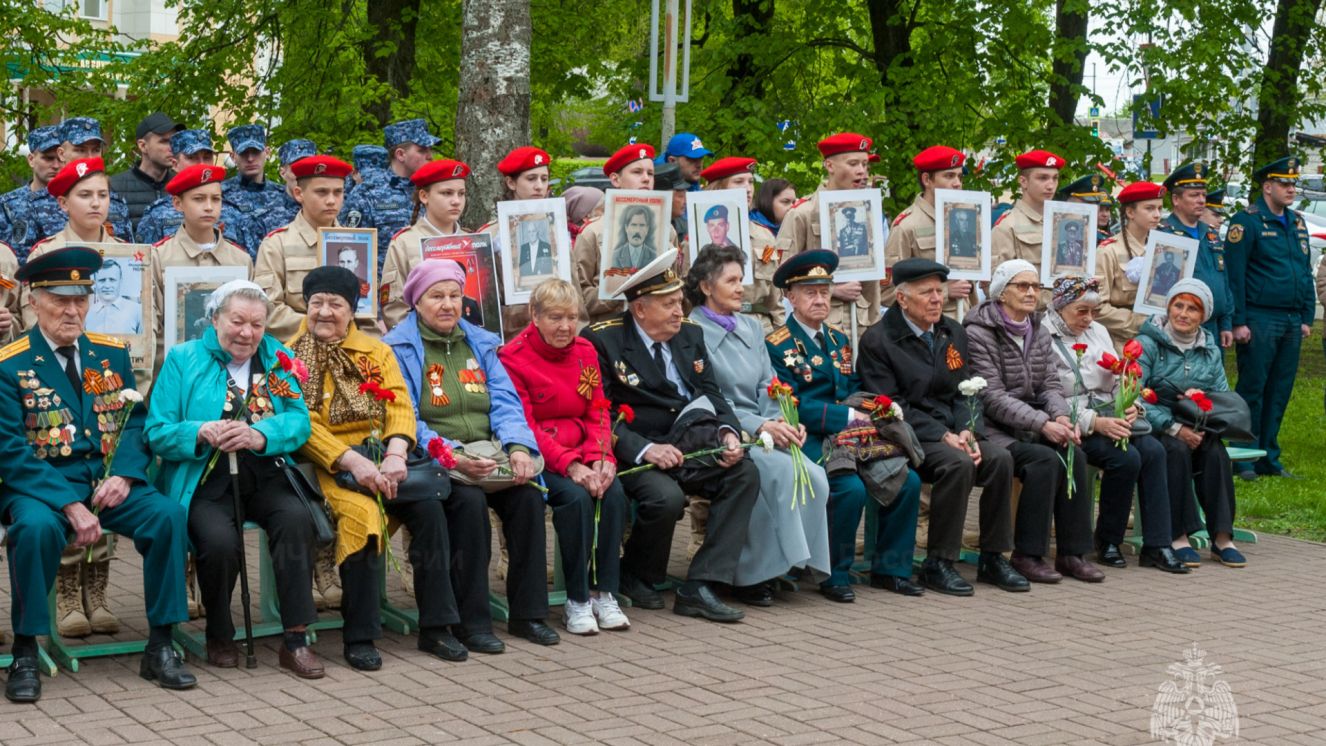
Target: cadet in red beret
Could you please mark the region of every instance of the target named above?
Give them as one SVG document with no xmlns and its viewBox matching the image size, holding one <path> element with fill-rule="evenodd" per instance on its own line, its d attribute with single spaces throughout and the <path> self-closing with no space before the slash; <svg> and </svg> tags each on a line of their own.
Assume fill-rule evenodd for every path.
<svg viewBox="0 0 1326 746">
<path fill-rule="evenodd" d="M 469 176 L 470 170 L 466 163 L 459 161 L 446 159 L 432 161 L 420 167 L 409 177 L 411 182 L 420 190 L 439 182 L 451 180 L 463 180 Z"/>
<path fill-rule="evenodd" d="M 701 178 L 707 182 L 714 182 L 739 174 L 752 172 L 757 162 L 754 158 L 729 156 L 719 159 L 700 172 Z"/>
<path fill-rule="evenodd" d="M 408 314 L 409 308 L 404 299 L 404 283 L 410 272 L 422 259 L 420 248 L 422 239 L 466 233 L 459 221 L 467 205 L 467 177 L 471 174 L 468 165 L 458 160 L 444 159 L 429 162 L 418 169 L 410 178 L 414 185 L 412 223 L 393 236 L 386 250 L 379 292 L 383 318 L 389 331 Z"/>
<path fill-rule="evenodd" d="M 496 168 L 503 176 L 502 201 L 546 199 L 549 195 L 550 183 L 550 155 L 545 151 L 535 146 L 522 146 L 513 150 L 497 164 Z M 502 309 L 502 329 L 509 340 L 531 323 L 527 304 L 503 304 Z M 491 234 L 495 252 L 500 253 L 505 249 L 500 238 L 496 217 L 476 230 L 480 233 Z M 511 240 L 519 242 L 520 237 L 513 235 Z M 551 247 L 544 243 L 545 251 L 551 251 Z"/>
<path fill-rule="evenodd" d="M 316 155 L 300 159 L 291 164 L 290 168 L 297 180 L 312 177 L 326 177 L 343 179 L 353 171 L 353 167 L 349 164 L 332 156 L 324 155 Z"/>
<path fill-rule="evenodd" d="M 652 189 L 653 161 L 655 154 L 655 149 L 647 143 L 641 143 L 624 146 L 614 153 L 604 164 L 603 171 L 612 181 L 614 187 L 628 189 Z M 639 185 L 630 186 L 617 183 L 622 179 L 631 179 L 639 181 L 641 176 L 621 173 L 629 166 L 636 166 L 631 171 L 638 171 L 647 170 L 649 176 L 648 185 Z M 640 161 L 650 161 L 647 169 L 640 167 Z"/>
<path fill-rule="evenodd" d="M 168 194 L 178 197 L 188 191 L 207 184 L 223 182 L 227 176 L 226 169 L 221 166 L 202 164 L 196 164 L 179 172 L 166 184 L 165 189 Z"/>
<path fill-rule="evenodd" d="M 1041 259 L 1044 203 L 1052 198 L 1058 190 L 1060 170 L 1065 164 L 1060 156 L 1045 150 L 1032 150 L 1017 156 L 1014 161 L 1019 170 L 1018 182 L 1020 197 L 1013 207 L 1000 218 L 992 232 L 992 267 L 1013 259 L 1024 259 L 1040 270 Z M 1038 310 L 1042 310 L 1049 304 L 1050 292 L 1048 286 L 1041 294 Z"/>
<path fill-rule="evenodd" d="M 1121 206 L 1121 230 L 1098 245 L 1096 275 L 1101 278 L 1100 293 L 1102 300 L 1096 312 L 1096 320 L 1109 331 L 1117 349 L 1121 349 L 1124 343 L 1136 337 L 1147 317 L 1132 311 L 1144 263 L 1145 247 L 1150 231 L 1162 225 L 1164 186 L 1152 182 L 1141 181 L 1128 184 L 1116 197 Z"/>
<path fill-rule="evenodd" d="M 88 177 L 98 173 L 104 173 L 104 162 L 100 156 L 74 160 L 65 165 L 57 173 L 47 184 L 47 190 L 50 195 L 58 198 L 64 197 L 75 184 Z"/>
<path fill-rule="evenodd" d="M 966 156 L 960 151 L 944 145 L 934 145 L 923 150 L 912 158 L 921 190 L 910 205 L 893 222 L 886 245 L 886 261 L 889 268 L 906 259 L 916 258 L 936 261 L 935 190 L 940 189 L 962 190 L 963 168 Z M 959 302 L 964 300 L 973 305 L 977 299 L 973 284 L 968 280 L 947 280 L 948 296 L 942 312 L 955 320 L 961 321 Z M 894 305 L 895 289 L 890 283 L 882 292 L 881 297 L 884 306 Z"/>
<path fill-rule="evenodd" d="M 868 156 L 873 143 L 871 138 L 855 133 L 846 132 L 836 134 L 823 139 L 818 144 L 818 148 L 824 158 L 845 153 L 862 153 Z"/>
<path fill-rule="evenodd" d="M 108 228 L 110 201 L 109 181 L 104 171 L 103 159 L 97 156 L 70 161 L 47 183 L 47 191 L 54 198 L 59 208 L 67 214 L 68 219 L 63 229 L 35 243 L 27 256 L 30 260 L 50 250 L 72 244 L 113 241 L 113 231 Z M 25 319 L 31 314 L 24 297 L 23 304 Z"/>
</svg>

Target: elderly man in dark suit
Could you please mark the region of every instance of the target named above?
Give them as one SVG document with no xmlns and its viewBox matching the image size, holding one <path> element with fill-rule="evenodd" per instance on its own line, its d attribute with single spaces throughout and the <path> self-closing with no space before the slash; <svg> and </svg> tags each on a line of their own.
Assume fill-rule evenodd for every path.
<svg viewBox="0 0 1326 746">
<path fill-rule="evenodd" d="M 624 488 L 637 505 L 636 519 L 622 557 L 620 589 L 637 607 L 660 609 L 664 603 L 654 587 L 665 579 L 673 533 L 688 493 L 709 497 L 711 505 L 704 543 L 691 562 L 685 582 L 676 590 L 675 613 L 723 622 L 738 622 L 745 614 L 720 602 L 709 583 L 732 583 L 760 485 L 758 471 L 740 445 L 740 425 L 716 383 L 700 329 L 682 316 L 682 282 L 673 269 L 677 251 L 671 248 L 635 274 L 619 289 L 629 303 L 626 314 L 590 326 L 583 334 L 597 349 L 607 395 L 616 406 L 629 405 L 635 412 L 634 422 L 620 424 L 614 432 L 616 458 L 623 470 L 648 463 L 657 467 L 621 478 Z M 699 447 L 727 447 L 705 467 L 685 462 L 677 445 L 678 421 L 695 424 L 696 431 L 717 422 L 716 440 Z"/>
<path fill-rule="evenodd" d="M 942 315 L 949 268 L 930 260 L 911 257 L 893 266 L 893 281 L 897 289 L 896 303 L 861 337 L 858 368 L 864 390 L 887 394 L 901 405 L 924 450 L 925 460 L 918 472 L 924 482 L 933 484 L 927 552 L 920 576 L 925 586 L 941 593 L 969 597 L 975 591 L 952 567 L 959 553 L 969 494 L 974 484 L 981 485 L 979 581 L 991 583 L 1007 591 L 1028 591 L 1028 580 L 1014 570 L 1002 553 L 1012 549 L 1011 493 L 1013 461 L 1008 450 L 982 441 L 977 396 L 962 394 L 960 384 L 972 377 L 965 333 L 960 323 Z"/>
</svg>

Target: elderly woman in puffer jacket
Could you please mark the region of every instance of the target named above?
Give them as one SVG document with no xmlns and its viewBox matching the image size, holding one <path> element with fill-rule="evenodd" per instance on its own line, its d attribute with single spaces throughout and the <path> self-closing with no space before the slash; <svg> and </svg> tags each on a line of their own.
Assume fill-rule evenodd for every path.
<svg viewBox="0 0 1326 746">
<path fill-rule="evenodd" d="M 1035 314 L 1041 288 L 1038 269 L 1024 260 L 1009 260 L 995 268 L 988 296 L 965 320 L 973 369 L 988 383 L 981 395 L 989 440 L 1008 449 L 1014 459 L 1014 474 L 1027 489 L 1022 490 L 1015 521 L 1013 567 L 1032 582 L 1055 583 L 1067 574 L 1086 582 L 1101 582 L 1105 574 L 1083 557 L 1092 549 L 1091 519 L 1092 501 L 1086 487 L 1086 456 L 1080 451 L 1081 437 L 1056 369 L 1050 332 Z M 1046 564 L 1052 515 L 1056 530 L 1057 550 L 1054 568 Z M 1068 459 L 1069 449 L 1075 449 L 1072 478 L 1077 488 L 1071 497 L 1063 459 Z"/>
</svg>

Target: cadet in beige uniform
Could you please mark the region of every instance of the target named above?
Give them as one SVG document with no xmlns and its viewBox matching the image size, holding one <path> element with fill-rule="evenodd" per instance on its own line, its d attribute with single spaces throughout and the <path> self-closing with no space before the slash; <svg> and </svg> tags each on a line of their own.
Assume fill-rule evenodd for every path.
<svg viewBox="0 0 1326 746">
<path fill-rule="evenodd" d="M 1145 246 L 1149 232 L 1160 225 L 1163 208 L 1164 186 L 1149 182 L 1134 182 L 1122 190 L 1117 198 L 1122 207 L 1122 231 L 1099 245 L 1097 253 L 1096 275 L 1101 279 L 1100 294 L 1103 300 L 1096 312 L 1095 320 L 1108 329 L 1116 348 L 1121 350 L 1124 343 L 1136 337 L 1147 317 L 1132 311 L 1143 267 Z"/>
<path fill-rule="evenodd" d="M 782 263 L 783 255 L 776 243 L 776 237 L 767 227 L 748 220 L 753 278 L 747 278 L 748 286 L 742 305 L 742 313 L 751 314 L 760 321 L 766 334 L 784 324 L 785 314 L 782 305 L 782 292 L 773 285 L 773 275 Z M 748 207 L 752 211 L 755 192 L 754 169 L 757 163 L 756 159 L 741 157 L 726 157 L 717 160 L 700 173 L 707 190 L 742 189 L 746 192 Z M 707 224 L 692 227 L 699 238 L 698 244 L 702 247 L 710 243 Z"/>
<path fill-rule="evenodd" d="M 393 328 L 409 313 L 410 308 L 404 299 L 404 284 L 410 272 L 422 259 L 421 241 L 426 238 L 462 234 L 466 232 L 458 221 L 466 206 L 466 179 L 470 173 L 469 165 L 455 160 L 435 160 L 416 170 L 409 178 L 415 188 L 414 198 L 416 218 L 411 226 L 397 233 L 392 239 L 387 251 L 379 292 L 385 300 L 381 311 L 388 331 Z M 467 305 L 462 312 L 468 318 L 473 308 Z"/>
<path fill-rule="evenodd" d="M 1015 164 L 1020 169 L 1018 180 L 1020 197 L 1011 210 L 1005 213 L 993 228 L 991 236 L 993 267 L 1015 258 L 1030 262 L 1040 272 L 1043 238 L 1043 217 L 1044 203 L 1053 198 L 1058 188 L 1060 170 L 1064 164 L 1063 158 L 1045 150 L 1033 150 L 1016 157 Z M 1047 287 L 1041 291 L 1038 310 L 1048 306 L 1052 291 Z"/>
<path fill-rule="evenodd" d="M 917 195 L 912 204 L 894 220 L 885 248 L 887 266 L 892 267 L 907 258 L 936 259 L 935 189 L 962 189 L 963 165 L 966 157 L 961 151 L 937 144 L 925 149 L 913 158 L 922 191 Z M 949 280 L 943 314 L 960 322 L 958 311 L 958 299 L 967 299 L 969 310 L 977 301 L 973 282 L 966 280 Z M 883 306 L 892 306 L 896 292 L 891 283 L 880 292 Z"/>
<path fill-rule="evenodd" d="M 495 166 L 502 175 L 504 183 L 503 201 L 546 199 L 549 195 L 550 157 L 546 151 L 533 146 L 522 146 L 513 150 Z M 504 299 L 502 310 L 503 336 L 509 340 L 528 326 L 531 320 L 527 304 L 511 304 Z M 523 254 L 520 246 L 510 247 L 513 254 L 513 266 L 520 267 L 527 259 L 535 268 L 540 261 L 555 262 L 556 258 L 551 251 L 565 254 L 570 247 L 549 247 L 551 255 L 528 257 L 528 247 Z M 476 231 L 492 235 L 495 251 L 500 254 L 509 248 L 501 245 L 497 220 L 495 218 Z M 504 288 L 502 276 L 503 264 L 499 260 L 497 267 L 500 287 Z M 510 236 L 513 241 L 519 242 L 521 238 L 518 232 Z M 553 226 L 548 226 L 549 236 L 553 233 Z M 540 247 L 534 247 L 536 254 Z"/>
<path fill-rule="evenodd" d="M 823 164 L 828 178 L 814 194 L 797 202 L 785 216 L 778 233 L 778 244 L 785 256 L 822 248 L 818 196 L 821 191 L 868 188 L 869 182 L 869 152 L 873 142 L 870 138 L 854 133 L 839 133 L 819 141 L 818 147 L 824 159 Z M 880 317 L 880 282 L 867 282 L 842 282 L 834 285 L 832 307 L 827 321 L 832 325 L 848 330 L 852 330 L 851 305 L 857 307 L 857 334 L 861 333 Z"/>
</svg>

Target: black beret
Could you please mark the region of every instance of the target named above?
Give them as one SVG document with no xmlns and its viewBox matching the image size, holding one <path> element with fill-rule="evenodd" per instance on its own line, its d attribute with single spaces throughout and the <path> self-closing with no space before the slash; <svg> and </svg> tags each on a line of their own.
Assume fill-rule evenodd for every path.
<svg viewBox="0 0 1326 746">
<path fill-rule="evenodd" d="M 360 295 L 360 282 L 357 276 L 351 271 L 339 266 L 322 266 L 314 269 L 304 278 L 302 290 L 306 304 L 315 293 L 330 293 L 344 297 L 352 309 L 356 308 Z"/>
<path fill-rule="evenodd" d="M 931 260 L 920 258 L 909 258 L 898 262 L 892 267 L 892 283 L 896 285 L 917 280 L 937 274 L 941 280 L 948 280 L 949 267 Z"/>
</svg>

